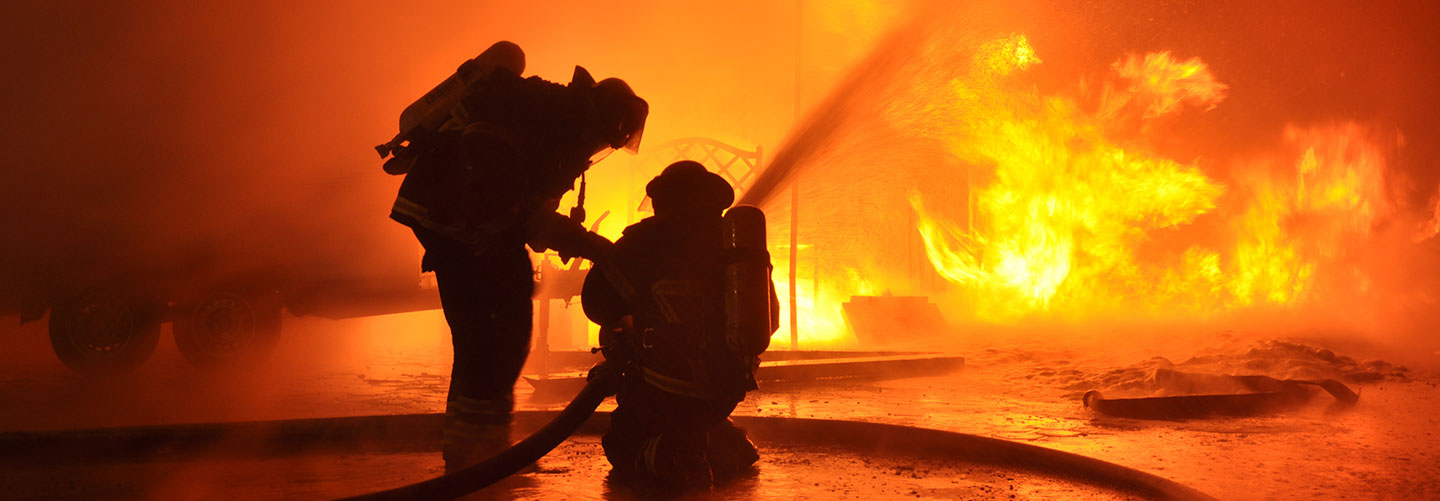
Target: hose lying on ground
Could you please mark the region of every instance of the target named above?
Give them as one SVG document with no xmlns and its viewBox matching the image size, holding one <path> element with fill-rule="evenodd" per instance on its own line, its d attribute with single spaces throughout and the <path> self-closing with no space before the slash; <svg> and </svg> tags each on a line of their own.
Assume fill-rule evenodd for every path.
<svg viewBox="0 0 1440 501">
<path fill-rule="evenodd" d="M 1342 383 L 1333 379 L 1317 380 L 1284 380 L 1261 376 L 1233 376 L 1223 375 L 1218 377 L 1240 382 L 1253 391 L 1246 393 L 1179 395 L 1131 398 L 1106 398 L 1098 391 L 1087 391 L 1081 398 L 1084 406 L 1106 415 L 1129 418 L 1171 420 L 1202 418 L 1214 415 L 1229 416 L 1249 416 L 1282 411 L 1297 407 L 1309 401 L 1311 397 L 1301 386 L 1318 386 L 1337 400 L 1330 408 L 1332 412 L 1347 409 L 1357 404 L 1359 396 Z"/>
<path fill-rule="evenodd" d="M 939 430 L 870 422 L 780 417 L 736 416 L 734 420 L 756 443 L 783 444 L 813 448 L 820 444 L 827 448 L 871 456 L 899 455 L 925 460 L 963 461 L 1027 471 L 1050 477 L 1068 479 L 1137 496 L 1142 499 L 1188 501 L 1214 501 L 1213 497 L 1195 489 L 1159 476 L 1102 460 L 1044 447 L 994 438 Z"/>
<path fill-rule="evenodd" d="M 78 460 L 135 464 L 150 461 L 189 461 L 219 457 L 268 458 L 300 452 L 333 454 L 363 451 L 389 453 L 432 452 L 438 450 L 442 414 L 417 414 L 231 423 L 219 423 L 57 431 L 0 432 L 0 469 L 7 464 L 72 464 Z M 1213 499 L 1202 492 L 1155 475 L 1105 461 L 1032 445 L 959 433 L 888 424 L 780 417 L 734 416 L 734 420 L 756 443 L 807 448 L 818 451 L 839 450 L 874 456 L 890 455 L 958 461 L 1020 469 L 1113 489 L 1149 499 Z M 603 384 L 593 381 L 565 411 L 519 411 L 516 416 L 528 423 L 550 417 L 550 427 L 562 432 L 541 432 L 527 440 L 529 453 L 510 452 L 510 460 L 493 459 L 490 473 L 475 472 L 488 478 L 437 480 L 365 495 L 353 499 L 401 499 L 454 497 L 495 482 L 518 467 L 494 470 L 498 464 L 520 465 L 521 469 L 563 439 L 552 438 L 579 423 L 580 433 L 599 434 L 607 427 L 608 415 L 590 410 L 609 392 L 595 389 Z M 541 436 L 551 436 L 549 444 L 539 443 Z"/>
<path fill-rule="evenodd" d="M 554 419 L 532 435 L 485 461 L 432 479 L 396 488 L 348 498 L 348 500 L 417 500 L 454 499 L 489 486 L 519 471 L 547 454 L 581 427 L 605 398 L 616 393 L 620 380 L 620 373 L 602 364 L 591 371 L 591 378 L 583 389 Z"/>
</svg>

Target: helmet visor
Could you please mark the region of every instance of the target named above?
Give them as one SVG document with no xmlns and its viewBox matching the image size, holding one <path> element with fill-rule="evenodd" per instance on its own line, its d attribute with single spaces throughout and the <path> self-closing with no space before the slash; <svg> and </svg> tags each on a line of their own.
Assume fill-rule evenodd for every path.
<svg viewBox="0 0 1440 501">
<path fill-rule="evenodd" d="M 633 154 L 638 152 L 644 129 L 645 123 L 648 113 L 648 104 L 643 100 L 633 96 L 625 103 L 621 113 L 620 135 L 618 139 L 612 146 L 617 149 L 624 149 Z"/>
<path fill-rule="evenodd" d="M 619 146 L 619 149 L 623 149 L 632 154 L 637 154 L 638 152 L 643 134 L 643 118 L 641 126 L 628 136 L 624 143 Z"/>
</svg>

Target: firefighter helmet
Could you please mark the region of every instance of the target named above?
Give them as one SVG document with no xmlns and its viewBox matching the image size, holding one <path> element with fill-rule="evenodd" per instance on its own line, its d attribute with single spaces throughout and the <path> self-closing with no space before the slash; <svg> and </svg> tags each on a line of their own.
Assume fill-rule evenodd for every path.
<svg viewBox="0 0 1440 501">
<path fill-rule="evenodd" d="M 710 172 L 700 163 L 688 160 L 683 160 L 671 164 L 646 186 L 646 194 L 651 197 L 653 205 L 658 213 L 675 209 L 683 212 L 690 208 L 701 211 L 718 213 L 731 205 L 734 200 L 734 191 L 722 176 Z"/>
</svg>

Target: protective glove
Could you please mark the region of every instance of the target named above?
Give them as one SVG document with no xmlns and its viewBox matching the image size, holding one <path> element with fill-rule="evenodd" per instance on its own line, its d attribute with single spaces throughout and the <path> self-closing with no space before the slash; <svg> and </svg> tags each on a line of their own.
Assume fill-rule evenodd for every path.
<svg viewBox="0 0 1440 501">
<path fill-rule="evenodd" d="M 604 237 L 588 231 L 579 223 L 563 215 L 552 212 L 542 212 L 533 219 L 527 227 L 527 241 L 532 249 L 539 253 L 552 248 L 564 256 L 578 256 L 598 262 L 603 260 L 608 254 L 612 243 Z"/>
</svg>

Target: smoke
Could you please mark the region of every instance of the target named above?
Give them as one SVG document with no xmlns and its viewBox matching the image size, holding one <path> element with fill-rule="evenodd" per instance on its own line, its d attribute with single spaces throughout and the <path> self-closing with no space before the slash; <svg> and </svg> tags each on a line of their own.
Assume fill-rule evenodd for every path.
<svg viewBox="0 0 1440 501">
<path fill-rule="evenodd" d="M 1440 281 L 1436 158 L 1440 158 L 1440 48 L 1437 3 L 1416 1 L 1368 4 L 1341 2 L 917 2 L 901 4 L 747 1 L 713 3 L 642 1 L 616 3 L 435 1 L 416 6 L 376 0 L 353 2 L 67 2 L 14 0 L 0 6 L 0 109 L 6 110 L 0 138 L 0 315 L 12 315 L 23 294 L 62 294 L 100 282 L 145 288 L 258 274 L 288 283 L 415 283 L 420 251 L 407 229 L 385 218 L 401 178 L 385 176 L 371 147 L 393 136 L 399 111 L 492 42 L 511 39 L 527 50 L 528 73 L 564 83 L 578 63 L 600 78 L 623 77 L 652 107 L 642 152 L 679 137 L 711 137 L 750 151 L 762 147 L 770 167 L 745 199 L 770 211 L 771 243 L 786 242 L 791 212 L 798 216 L 800 304 L 813 318 L 800 324 L 820 342 L 838 342 L 840 304 L 852 294 L 929 295 L 953 318 L 977 298 L 948 284 L 927 258 L 910 198 L 915 193 L 956 222 L 969 220 L 970 185 L 992 182 L 980 169 L 962 179 L 949 150 L 932 136 L 935 115 L 958 112 L 944 103 L 901 100 L 920 83 L 943 84 L 970 69 L 970 48 L 1022 32 L 1043 62 L 1025 83 L 1038 95 L 1076 94 L 1077 81 L 1094 81 L 1115 62 L 1169 50 L 1177 59 L 1200 58 L 1227 87 L 1223 103 L 1185 112 L 1153 131 L 1150 150 L 1231 184 L 1259 163 L 1283 172 L 1295 158 L 1269 159 L 1290 130 L 1311 131 L 1363 123 L 1369 143 L 1383 146 L 1386 212 L 1343 257 L 1366 277 L 1331 275 L 1323 283 L 1348 294 L 1303 311 L 1256 311 L 1182 325 L 1106 317 L 1075 325 L 1047 317 L 1016 326 L 966 324 L 934 348 L 1031 336 L 1134 359 L 1190 352 L 1230 329 L 1313 340 L 1312 345 L 1403 362 L 1434 361 Z M 429 312 L 341 323 L 289 317 L 277 356 L 258 375 L 198 373 L 185 365 L 166 336 L 154 358 L 136 374 L 98 382 L 70 375 L 52 358 L 42 325 L 0 329 L 0 430 L 438 411 L 442 406 L 449 356 L 443 319 Z M 671 159 L 613 155 L 590 173 L 590 215 L 611 211 L 598 230 L 613 239 L 635 218 L 645 182 Z M 1156 247 L 1211 242 L 1217 221 L 1201 220 L 1192 228 L 1166 233 Z M 1296 216 L 1285 222 L 1299 234 L 1326 228 Z M 775 248 L 781 293 L 786 266 Z M 788 205 L 789 189 L 798 190 L 799 206 Z"/>
<path fill-rule="evenodd" d="M 0 350 L 5 362 L 0 370 L 0 430 L 440 411 L 450 362 L 448 330 L 438 312 L 338 322 L 287 316 L 276 356 L 255 371 L 224 375 L 198 371 L 181 360 L 166 328 L 156 354 L 134 374 L 95 381 L 70 374 L 51 352 L 43 322 L 15 328 L 22 296 L 62 296 L 95 284 L 124 288 L 207 288 L 237 277 L 259 277 L 282 284 L 404 289 L 419 282 L 419 247 L 408 229 L 386 218 L 401 178 L 384 175 L 373 146 L 395 135 L 398 112 L 496 40 L 512 40 L 527 50 L 529 73 L 565 84 L 578 63 L 600 78 L 623 77 L 652 107 L 642 152 L 676 137 L 711 136 L 747 149 L 774 142 L 791 120 L 793 61 L 786 56 L 794 19 L 788 7 L 760 1 L 691 6 L 659 1 L 615 4 L 433 2 L 416 7 L 376 1 L 335 4 L 307 2 L 107 3 L 19 1 L 0 4 L 0 108 L 6 109 L 0 143 L 7 155 L 0 177 Z M 635 215 L 645 181 L 664 167 L 663 160 L 616 154 L 591 172 L 589 194 L 591 222 L 611 210 L 599 230 L 614 239 Z"/>
<path fill-rule="evenodd" d="M 408 9 L 377 1 L 339 6 L 282 2 L 88 4 L 59 2 L 10 2 L 4 8 L 3 105 L 7 112 L 3 147 L 9 152 L 0 206 L 5 214 L 0 256 L 7 289 L 17 283 L 83 282 L 98 273 L 135 269 L 141 273 L 116 273 L 118 281 L 158 275 L 232 275 L 281 268 L 293 279 L 400 278 L 417 274 L 418 248 L 406 229 L 385 219 L 400 179 L 383 175 L 371 147 L 393 135 L 399 111 L 479 51 L 501 38 L 518 42 L 529 53 L 529 73 L 564 83 L 577 63 L 599 77 L 625 77 L 654 109 L 644 147 L 682 136 L 717 137 L 749 148 L 773 141 L 790 118 L 767 110 L 791 108 L 791 88 L 770 83 L 791 78 L 790 60 L 774 55 L 792 21 L 785 9 L 760 2 L 739 5 L 682 7 L 660 2 L 579 6 L 542 3 L 524 6 L 451 1 Z M 602 209 L 631 211 L 633 185 L 646 179 L 614 160 L 598 169 L 591 200 Z M 627 219 L 618 215 L 607 220 L 603 232 L 616 235 Z"/>
<path fill-rule="evenodd" d="M 435 412 L 442 407 L 449 362 L 448 331 L 439 312 L 338 322 L 287 316 L 276 356 L 250 374 L 214 375 L 186 366 L 165 328 L 157 353 L 133 375 L 101 383 L 70 374 L 50 352 L 44 322 L 15 328 L 21 297 L 59 298 L 86 287 L 204 289 L 240 277 L 259 277 L 282 284 L 402 289 L 418 283 L 420 249 L 408 229 L 386 218 L 401 178 L 384 175 L 373 146 L 395 135 L 398 112 L 497 39 L 515 41 L 528 53 L 527 73 L 565 84 L 578 63 L 598 78 L 622 77 L 652 106 L 641 157 L 615 154 L 589 173 L 589 223 L 610 211 L 598 230 L 613 239 L 637 214 L 645 182 L 669 161 L 649 154 L 667 140 L 690 136 L 712 137 L 748 150 L 776 143 L 794 117 L 793 6 L 759 1 L 694 6 L 656 1 L 620 4 L 432 2 L 415 7 L 372 1 L 336 4 L 277 1 L 182 3 L 155 0 L 117 4 L 23 1 L 0 4 L 0 107 L 6 110 L 0 142 L 8 156 L 0 174 L 0 342 L 4 393 L 0 429 L 67 427 L 396 412 Z M 358 388 L 363 397 L 328 400 L 324 388 Z"/>
</svg>

